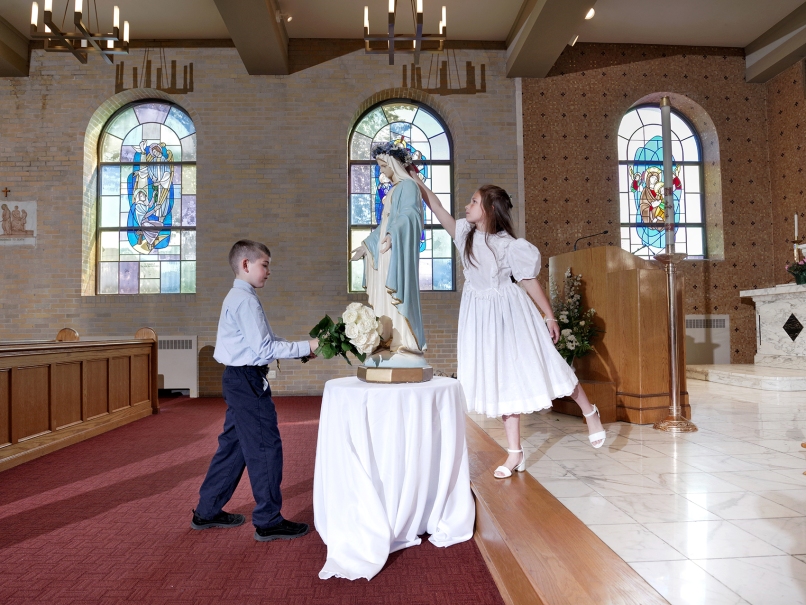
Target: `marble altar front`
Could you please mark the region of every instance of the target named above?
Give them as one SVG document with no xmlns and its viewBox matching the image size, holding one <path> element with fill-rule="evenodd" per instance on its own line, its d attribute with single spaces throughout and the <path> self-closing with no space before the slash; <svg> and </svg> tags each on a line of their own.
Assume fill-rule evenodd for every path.
<svg viewBox="0 0 806 605">
<path fill-rule="evenodd" d="M 762 366 L 806 370 L 806 285 L 787 284 L 763 289 L 741 291 L 739 296 L 752 298 L 756 308 L 757 350 L 754 360 L 756 365 Z"/>
</svg>

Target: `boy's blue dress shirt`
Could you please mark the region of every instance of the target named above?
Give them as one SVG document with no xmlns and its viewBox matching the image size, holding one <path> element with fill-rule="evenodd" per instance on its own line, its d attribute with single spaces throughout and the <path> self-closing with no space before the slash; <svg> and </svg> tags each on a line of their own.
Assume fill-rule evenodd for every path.
<svg viewBox="0 0 806 605">
<path fill-rule="evenodd" d="M 311 353 L 308 341 L 290 342 L 276 336 L 270 327 L 259 299 L 253 287 L 242 279 L 235 279 L 232 288 L 224 300 L 219 321 L 214 359 L 225 366 L 264 366 L 276 359 L 305 357 Z"/>
</svg>

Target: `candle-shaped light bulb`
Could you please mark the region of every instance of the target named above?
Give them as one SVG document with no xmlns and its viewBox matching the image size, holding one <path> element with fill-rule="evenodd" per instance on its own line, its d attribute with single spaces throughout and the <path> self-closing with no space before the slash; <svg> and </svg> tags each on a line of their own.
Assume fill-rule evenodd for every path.
<svg viewBox="0 0 806 605">
<path fill-rule="evenodd" d="M 795 234 L 795 238 L 797 241 L 798 237 L 798 215 L 796 212 L 794 216 Z"/>
<path fill-rule="evenodd" d="M 395 11 L 395 0 L 389 0 L 389 5 L 388 12 L 390 13 L 394 13 Z"/>
<path fill-rule="evenodd" d="M 369 29 L 368 7 L 368 6 L 364 6 L 364 27 L 365 29 Z"/>
<path fill-rule="evenodd" d="M 447 27 L 446 8 L 446 6 L 442 6 L 442 25 L 443 27 Z"/>
<path fill-rule="evenodd" d="M 417 0 L 417 13 L 421 14 L 422 12 L 423 14 L 423 0 Z"/>
<path fill-rule="evenodd" d="M 75 0 L 75 6 L 74 11 L 77 13 L 81 13 L 83 8 L 82 4 L 82 0 Z"/>
<path fill-rule="evenodd" d="M 128 21 L 124 21 L 124 25 L 123 40 L 126 43 L 130 42 L 129 41 L 129 23 Z"/>
<path fill-rule="evenodd" d="M 114 6 L 113 13 L 113 27 L 115 28 L 119 28 L 119 21 L 120 13 L 119 8 L 118 6 Z"/>
<path fill-rule="evenodd" d="M 37 2 L 33 2 L 32 5 L 31 20 L 31 24 L 34 28 L 37 26 L 38 18 L 38 6 Z"/>
<path fill-rule="evenodd" d="M 44 9 L 45 11 L 52 12 L 52 0 L 45 0 Z"/>
</svg>

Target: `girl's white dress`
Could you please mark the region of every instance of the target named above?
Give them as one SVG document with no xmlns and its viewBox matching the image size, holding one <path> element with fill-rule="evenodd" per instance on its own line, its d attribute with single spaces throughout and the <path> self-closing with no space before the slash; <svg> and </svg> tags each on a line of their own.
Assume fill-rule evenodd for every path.
<svg viewBox="0 0 806 605">
<path fill-rule="evenodd" d="M 473 247 L 475 266 L 466 264 L 464 257 L 464 243 L 471 226 L 464 218 L 456 222 L 455 243 L 463 264 L 465 280 L 459 316 L 458 337 L 458 365 L 457 376 L 464 390 L 469 411 L 485 414 L 489 417 L 530 412 L 550 408 L 552 399 L 570 395 L 578 383 L 576 375 L 556 350 L 544 321 L 528 294 L 518 285 L 510 280 L 511 275 L 518 281 L 537 277 L 541 267 L 541 255 L 537 248 L 524 239 L 515 239 L 505 232 L 488 235 L 478 229 L 474 236 Z"/>
</svg>

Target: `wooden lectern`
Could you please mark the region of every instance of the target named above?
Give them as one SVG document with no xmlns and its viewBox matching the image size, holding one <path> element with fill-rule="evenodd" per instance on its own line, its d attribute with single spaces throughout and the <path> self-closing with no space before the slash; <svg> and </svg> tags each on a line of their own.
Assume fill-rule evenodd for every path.
<svg viewBox="0 0 806 605">
<path fill-rule="evenodd" d="M 596 326 L 605 331 L 594 339 L 594 351 L 575 361 L 576 372 L 591 402 L 598 406 L 603 422 L 621 421 L 640 424 L 654 423 L 668 417 L 670 404 L 669 349 L 669 335 L 665 270 L 660 263 L 640 258 L 618 247 L 605 246 L 585 249 L 552 257 L 549 262 L 549 276 L 557 285 L 562 296 L 564 273 L 570 267 L 573 274 L 583 276 L 580 291 L 583 307 L 596 309 Z M 684 317 L 682 300 L 683 278 L 678 276 L 677 289 L 679 368 L 682 414 L 690 419 L 691 413 L 686 386 Z M 581 412 L 572 400 L 565 398 L 554 402 L 555 411 L 580 416 Z"/>
</svg>

